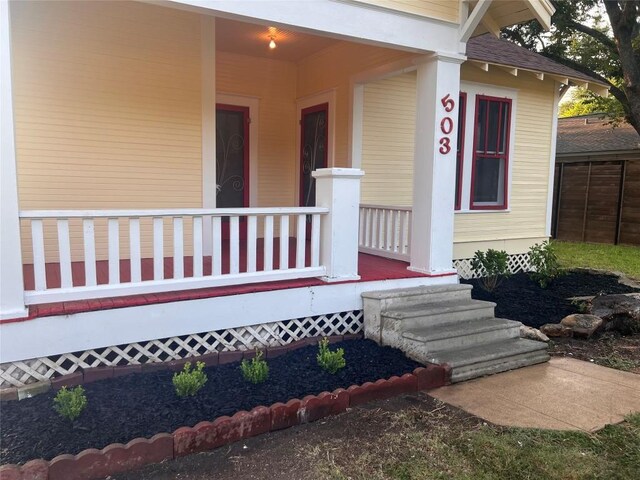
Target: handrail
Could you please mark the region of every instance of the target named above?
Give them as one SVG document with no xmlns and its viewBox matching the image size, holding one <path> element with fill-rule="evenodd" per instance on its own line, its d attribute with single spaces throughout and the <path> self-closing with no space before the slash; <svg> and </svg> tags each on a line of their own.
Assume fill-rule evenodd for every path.
<svg viewBox="0 0 640 480">
<path fill-rule="evenodd" d="M 95 218 L 150 217 L 208 216 L 219 217 L 228 216 L 267 215 L 289 215 L 312 214 L 328 214 L 330 209 L 323 207 L 260 207 L 258 208 L 220 208 L 212 209 L 208 208 L 176 209 L 122 210 L 28 210 L 20 211 L 19 217 L 24 219 L 63 218 L 86 218 L 91 217 Z"/>
</svg>

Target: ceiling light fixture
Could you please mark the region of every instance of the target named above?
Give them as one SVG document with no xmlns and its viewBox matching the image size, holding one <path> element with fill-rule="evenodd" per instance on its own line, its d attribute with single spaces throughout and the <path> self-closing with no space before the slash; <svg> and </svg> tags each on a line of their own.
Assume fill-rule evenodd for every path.
<svg viewBox="0 0 640 480">
<path fill-rule="evenodd" d="M 269 47 L 271 49 L 275 49 L 277 46 L 275 40 L 275 35 L 270 35 L 269 38 L 270 38 Z"/>
</svg>

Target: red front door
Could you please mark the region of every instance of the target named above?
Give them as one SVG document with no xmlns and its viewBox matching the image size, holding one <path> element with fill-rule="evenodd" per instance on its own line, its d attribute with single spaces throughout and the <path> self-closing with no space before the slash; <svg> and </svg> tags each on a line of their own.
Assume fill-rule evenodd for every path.
<svg viewBox="0 0 640 480">
<path fill-rule="evenodd" d="M 240 106 L 217 104 L 216 110 L 216 208 L 240 208 L 249 207 L 249 108 Z M 229 238 L 229 224 L 228 219 L 223 219 L 223 238 Z M 242 217 L 240 228 L 240 235 L 246 238 L 246 219 Z"/>
</svg>

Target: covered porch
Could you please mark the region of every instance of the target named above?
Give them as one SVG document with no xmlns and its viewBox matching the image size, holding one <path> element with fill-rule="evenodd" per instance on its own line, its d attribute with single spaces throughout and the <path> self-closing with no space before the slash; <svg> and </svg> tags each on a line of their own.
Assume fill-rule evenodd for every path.
<svg viewBox="0 0 640 480">
<path fill-rule="evenodd" d="M 42 305 L 288 281 L 345 282 L 371 276 L 357 247 L 367 220 L 359 221 L 362 87 L 369 80 L 410 67 L 422 73 L 418 96 L 425 109 L 415 123 L 431 134 L 433 144 L 420 145 L 415 180 L 427 187 L 416 202 L 419 222 L 396 224 L 394 247 L 402 250 L 393 259 L 407 262 L 384 266 L 397 278 L 452 276 L 448 214 L 438 213 L 432 199 L 439 201 L 437 177 L 451 174 L 449 166 L 430 168 L 436 154 L 436 114 L 441 116 L 437 95 L 444 96 L 442 76 L 455 91 L 461 58 L 418 55 L 413 51 L 361 43 L 331 34 L 309 33 L 297 27 L 274 27 L 255 18 L 255 23 L 134 2 L 111 5 L 69 4 L 52 6 L 45 1 L 12 6 L 11 25 L 14 61 L 14 98 L 19 228 L 19 249 L 15 249 L 22 277 L 11 309 L 3 307 L 3 320 L 28 315 L 22 306 Z M 436 220 L 443 226 L 439 233 L 430 227 Z M 103 50 L 118 45 L 118 55 Z M 79 17 L 93 30 L 75 23 Z M 374 235 L 385 236 L 381 224 Z M 379 256 L 380 250 L 360 251 Z M 415 140 L 428 143 L 428 134 Z M 38 113 L 47 109 L 46 120 Z"/>
</svg>

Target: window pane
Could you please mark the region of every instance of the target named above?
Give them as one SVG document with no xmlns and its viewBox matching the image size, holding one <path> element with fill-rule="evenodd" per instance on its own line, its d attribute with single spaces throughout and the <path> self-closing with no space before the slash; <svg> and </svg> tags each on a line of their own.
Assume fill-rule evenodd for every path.
<svg viewBox="0 0 640 480">
<path fill-rule="evenodd" d="M 481 157 L 477 157 L 475 165 L 474 191 L 473 202 L 499 205 L 503 204 L 504 192 L 504 159 L 500 159 Z"/>
<path fill-rule="evenodd" d="M 510 105 L 506 102 L 502 104 L 502 119 L 500 139 L 500 149 L 499 153 L 505 153 L 507 142 L 508 127 L 509 123 L 510 113 L 509 109 Z"/>
<path fill-rule="evenodd" d="M 500 108 L 501 102 L 491 101 L 489 104 L 489 110 L 488 131 L 486 152 L 490 152 L 495 153 L 497 149 L 498 137 L 499 125 L 501 121 L 500 114 Z"/>
<path fill-rule="evenodd" d="M 485 151 L 486 121 L 487 100 L 480 100 L 478 103 L 476 115 L 476 138 L 477 140 L 476 151 L 483 152 Z"/>
</svg>

